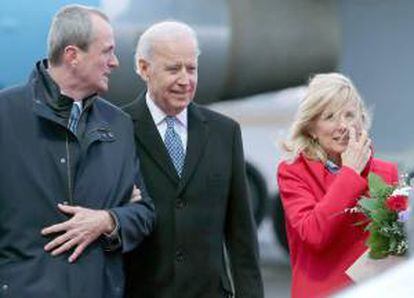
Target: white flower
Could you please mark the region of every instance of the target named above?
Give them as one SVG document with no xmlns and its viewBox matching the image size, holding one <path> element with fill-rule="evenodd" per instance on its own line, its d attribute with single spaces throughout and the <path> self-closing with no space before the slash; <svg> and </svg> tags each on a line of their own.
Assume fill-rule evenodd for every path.
<svg viewBox="0 0 414 298">
<path fill-rule="evenodd" d="M 410 193 L 412 189 L 410 186 L 406 186 L 401 188 L 396 188 L 393 192 L 391 196 L 401 195 L 409 197 Z"/>
</svg>

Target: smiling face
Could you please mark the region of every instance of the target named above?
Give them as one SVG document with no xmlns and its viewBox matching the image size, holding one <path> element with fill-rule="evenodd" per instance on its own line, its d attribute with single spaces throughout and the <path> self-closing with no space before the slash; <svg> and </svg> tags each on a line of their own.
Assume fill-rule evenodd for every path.
<svg viewBox="0 0 414 298">
<path fill-rule="evenodd" d="M 76 75 L 79 80 L 79 88 L 84 90 L 86 94 L 96 93 L 102 93 L 108 91 L 108 86 L 109 76 L 113 69 L 119 65 L 118 59 L 115 55 L 115 45 L 113 31 L 109 23 L 100 17 L 92 14 L 91 18 L 93 29 L 93 41 L 89 46 L 87 51 L 83 51 L 79 49 L 78 56 L 78 63 L 76 69 Z"/>
<path fill-rule="evenodd" d="M 198 54 L 196 42 L 190 35 L 184 35 L 177 39 L 171 40 L 167 39 L 158 41 L 153 46 L 149 60 L 139 59 L 139 65 L 141 77 L 146 81 L 150 96 L 158 107 L 168 115 L 176 115 L 186 108 L 194 97 L 196 91 L 198 75 L 197 73 L 198 63 L 197 58 Z"/>
<path fill-rule="evenodd" d="M 347 149 L 349 138 L 349 131 L 350 127 L 354 127 L 358 136 L 361 131 L 363 126 L 362 115 L 358 104 L 354 99 L 339 107 L 333 104 L 328 105 L 315 120 L 311 129 L 310 134 L 319 144 L 325 152 L 329 159 L 337 163 L 340 163 L 341 154 Z"/>
</svg>

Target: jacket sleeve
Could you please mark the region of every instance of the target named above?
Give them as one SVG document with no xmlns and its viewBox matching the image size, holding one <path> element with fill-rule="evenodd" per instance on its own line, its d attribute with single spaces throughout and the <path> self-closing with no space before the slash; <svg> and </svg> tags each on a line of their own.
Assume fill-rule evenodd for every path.
<svg viewBox="0 0 414 298">
<path fill-rule="evenodd" d="M 263 287 L 261 275 L 258 262 L 258 248 L 256 228 L 252 212 L 251 203 L 248 194 L 244 159 L 240 128 L 237 124 L 234 130 L 233 141 L 232 174 L 229 197 L 229 202 L 226 219 L 226 246 L 228 250 L 235 291 L 235 296 L 240 298 L 251 297 L 263 297 Z"/>
<path fill-rule="evenodd" d="M 142 199 L 136 202 L 131 203 L 129 202 L 123 206 L 110 209 L 115 215 L 119 224 L 121 243 L 123 253 L 131 251 L 147 236 L 153 231 L 155 224 L 155 208 L 151 198 L 149 196 L 147 191 L 141 174 L 139 170 L 139 164 L 137 161 L 135 180 L 135 184 L 140 190 Z"/>
<path fill-rule="evenodd" d="M 123 253 L 131 251 L 141 243 L 145 236 L 147 236 L 153 231 L 155 224 L 155 208 L 153 203 L 146 190 L 143 178 L 141 174 L 139 160 L 136 154 L 132 122 L 128 122 L 129 126 L 125 128 L 126 132 L 126 145 L 124 154 L 125 158 L 124 169 L 124 174 L 120 177 L 119 181 L 121 192 L 123 193 L 122 198 L 123 203 L 110 209 L 111 214 L 116 217 L 116 221 L 119 226 L 118 234 L 121 242 L 120 244 Z M 133 183 L 140 189 L 142 199 L 136 202 L 130 202 Z"/>
<path fill-rule="evenodd" d="M 382 177 L 386 183 L 391 184 L 398 184 L 399 180 L 398 168 L 396 164 L 377 159 L 374 159 L 374 161 L 372 167 L 372 172 Z"/>
<path fill-rule="evenodd" d="M 322 250 L 336 238 L 338 230 L 347 218 L 344 215 L 345 209 L 354 207 L 358 198 L 367 190 L 367 183 L 365 179 L 359 175 L 353 170 L 345 166 L 340 169 L 335 179 L 329 187 L 323 197 L 316 197 L 305 177 L 310 177 L 309 173 L 302 169 L 300 172 L 291 165 L 282 162 L 278 172 L 278 179 L 279 189 L 286 217 L 292 228 L 304 244 L 316 250 Z"/>
</svg>

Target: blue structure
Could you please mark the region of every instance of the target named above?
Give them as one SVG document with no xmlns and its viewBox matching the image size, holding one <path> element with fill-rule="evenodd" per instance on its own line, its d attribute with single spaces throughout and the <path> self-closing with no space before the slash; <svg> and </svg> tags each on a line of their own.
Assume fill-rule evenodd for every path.
<svg viewBox="0 0 414 298">
<path fill-rule="evenodd" d="M 48 30 L 52 17 L 60 7 L 67 4 L 74 3 L 74 1 L 58 0 L 60 1 L 50 0 L 35 1 L 25 0 L 4 0 L 1 2 L 0 17 L 0 65 L 1 69 L 0 74 L 0 88 L 16 84 L 25 81 L 36 60 L 43 58 L 46 54 L 46 43 Z M 98 6 L 100 1 L 95 0 L 84 1 L 80 0 L 75 3 Z"/>
</svg>

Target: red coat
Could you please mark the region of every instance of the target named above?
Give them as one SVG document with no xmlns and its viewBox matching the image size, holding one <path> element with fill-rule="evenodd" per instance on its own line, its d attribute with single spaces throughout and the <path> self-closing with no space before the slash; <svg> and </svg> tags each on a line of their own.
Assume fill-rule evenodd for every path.
<svg viewBox="0 0 414 298">
<path fill-rule="evenodd" d="M 379 175 L 388 183 L 396 183 L 398 179 L 397 167 L 393 164 L 377 159 L 371 159 L 361 176 L 346 166 L 342 167 L 336 174 L 329 172 L 321 162 L 310 160 L 301 155 L 291 164 L 283 162 L 279 165 L 278 174 L 278 181 L 280 193 L 285 212 L 287 234 L 289 243 L 292 272 L 292 297 L 323 297 L 347 285 L 351 282 L 345 273 L 346 269 L 367 249 L 365 245 L 367 234 L 362 227 L 354 225 L 363 219 L 361 214 L 343 213 L 346 208 L 354 207 L 358 198 L 367 192 L 367 172 L 373 172 Z"/>
</svg>

